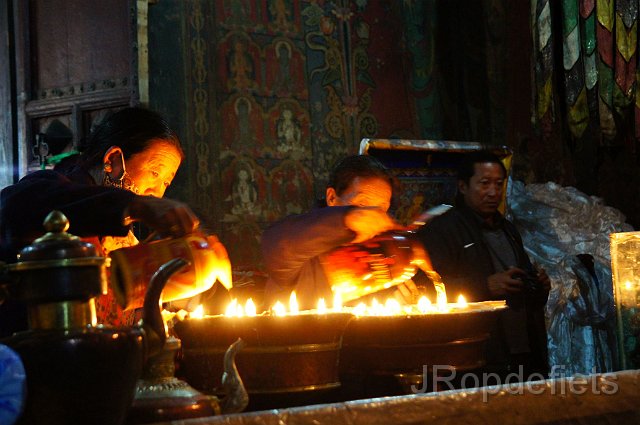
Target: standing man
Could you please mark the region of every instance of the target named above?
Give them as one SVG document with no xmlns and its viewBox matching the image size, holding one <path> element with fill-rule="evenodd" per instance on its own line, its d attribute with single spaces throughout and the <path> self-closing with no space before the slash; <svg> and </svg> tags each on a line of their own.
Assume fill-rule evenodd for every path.
<svg viewBox="0 0 640 425">
<path fill-rule="evenodd" d="M 457 178 L 458 193 L 455 207 L 432 221 L 419 230 L 418 234 L 429 254 L 435 269 L 442 277 L 448 293 L 463 293 L 469 302 L 506 299 L 509 309 L 503 312 L 487 346 L 487 371 L 505 376 L 509 373 L 518 373 L 522 366 L 523 380 L 533 373 L 548 374 L 548 368 L 544 308 L 550 287 L 550 281 L 545 271 L 532 265 L 524 249 L 521 237 L 514 225 L 499 213 L 498 208 L 502 200 L 507 176 L 506 168 L 497 156 L 484 150 L 465 155 L 459 166 Z"/>
</svg>

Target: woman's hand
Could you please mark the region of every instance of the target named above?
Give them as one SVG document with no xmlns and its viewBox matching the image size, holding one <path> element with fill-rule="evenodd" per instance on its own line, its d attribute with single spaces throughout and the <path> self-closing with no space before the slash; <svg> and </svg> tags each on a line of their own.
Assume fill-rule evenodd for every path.
<svg viewBox="0 0 640 425">
<path fill-rule="evenodd" d="M 180 237 L 192 232 L 197 228 L 200 222 L 198 218 L 188 206 L 181 202 L 165 198 L 159 198 L 151 196 L 136 196 L 130 204 L 125 214 L 125 222 L 139 221 L 155 230 L 162 236 L 167 236 Z"/>
</svg>

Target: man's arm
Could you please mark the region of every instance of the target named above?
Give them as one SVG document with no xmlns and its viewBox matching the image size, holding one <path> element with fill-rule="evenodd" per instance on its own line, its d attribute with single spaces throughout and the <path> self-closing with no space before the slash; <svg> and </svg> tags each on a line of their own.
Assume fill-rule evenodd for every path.
<svg viewBox="0 0 640 425">
<path fill-rule="evenodd" d="M 345 216 L 352 207 L 324 207 L 305 214 L 288 217 L 274 224 L 262 234 L 262 249 L 266 266 L 271 278 L 279 285 L 286 287 L 290 287 L 295 285 L 301 269 L 310 260 L 341 245 L 351 242 L 356 234 L 345 225 Z"/>
</svg>

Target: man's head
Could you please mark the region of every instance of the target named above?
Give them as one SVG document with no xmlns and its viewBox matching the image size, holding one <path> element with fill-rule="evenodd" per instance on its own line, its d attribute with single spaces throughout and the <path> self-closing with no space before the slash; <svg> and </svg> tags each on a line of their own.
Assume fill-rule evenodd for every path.
<svg viewBox="0 0 640 425">
<path fill-rule="evenodd" d="M 491 217 L 497 212 L 502 198 L 504 186 L 504 182 L 507 176 L 507 172 L 505 166 L 496 155 L 486 151 L 478 151 L 467 154 L 460 163 L 458 169 L 457 183 L 459 196 L 461 196 L 467 206 L 483 217 Z"/>
<path fill-rule="evenodd" d="M 393 177 L 382 163 L 373 157 L 365 155 L 354 155 L 345 158 L 339 162 L 332 172 L 326 191 L 327 206 L 342 206 L 346 205 L 361 206 L 376 206 L 386 211 L 390 208 L 393 184 Z"/>
</svg>

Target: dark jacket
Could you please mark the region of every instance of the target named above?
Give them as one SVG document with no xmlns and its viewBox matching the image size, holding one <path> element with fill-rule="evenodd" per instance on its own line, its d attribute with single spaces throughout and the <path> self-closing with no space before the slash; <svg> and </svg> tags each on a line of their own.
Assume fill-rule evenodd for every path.
<svg viewBox="0 0 640 425">
<path fill-rule="evenodd" d="M 123 213 L 135 195 L 131 191 L 97 185 L 88 173 L 80 169 L 76 169 L 68 175 L 48 170 L 35 172 L 24 177 L 17 183 L 3 189 L 0 193 L 0 259 L 7 262 L 15 262 L 19 251 L 44 234 L 43 221 L 52 210 L 60 210 L 66 215 L 70 223 L 69 233 L 81 237 L 104 236 L 125 236 L 130 228 L 123 225 Z M 12 299 L 0 304 L 0 338 L 27 328 L 27 316 L 25 307 L 18 301 Z"/>
<path fill-rule="evenodd" d="M 34 239 L 44 234 L 43 222 L 48 213 L 55 209 L 59 210 L 67 216 L 71 225 L 68 232 L 80 237 L 99 236 L 125 236 L 130 228 L 123 225 L 123 214 L 127 206 L 136 195 L 131 191 L 97 185 L 88 173 L 80 169 L 76 169 L 68 175 L 49 170 L 35 172 L 24 177 L 17 183 L 7 187 L 0 192 L 0 243 L 2 247 L 2 260 L 10 262 L 14 262 L 20 249 L 32 243 Z"/>
<path fill-rule="evenodd" d="M 320 255 L 351 241 L 356 237 L 354 232 L 346 227 L 344 223 L 345 214 L 353 207 L 341 207 L 335 206 L 315 209 L 305 214 L 289 216 L 269 227 L 262 235 L 262 247 L 265 264 L 270 277 L 265 290 L 265 307 L 271 307 L 277 299 L 287 305 L 291 291 L 295 290 L 299 305 L 304 309 L 316 308 L 318 299 L 323 297 L 329 305 L 333 299 L 330 286 L 320 261 Z"/>
<path fill-rule="evenodd" d="M 468 301 L 482 301 L 502 298 L 491 295 L 488 287 L 488 277 L 496 272 L 489 249 L 485 243 L 482 230 L 483 222 L 479 216 L 469 208 L 463 205 L 454 208 L 434 219 L 417 232 L 430 256 L 435 270 L 442 276 L 450 300 L 462 292 Z M 507 302 L 510 307 L 516 309 L 526 308 L 528 336 L 533 358 L 532 362 L 536 371 L 546 371 L 546 334 L 544 318 L 544 307 L 547 297 L 547 293 L 524 292 L 508 297 Z M 533 267 L 525 251 L 520 234 L 512 223 L 501 216 L 497 216 L 497 225 L 503 229 L 514 250 L 517 260 L 516 266 L 526 271 L 533 272 Z M 505 340 L 499 325 L 497 326 L 488 350 L 488 362 L 496 364 L 510 362 Z M 415 280 L 419 283 L 425 278 L 417 276 Z"/>
<path fill-rule="evenodd" d="M 470 209 L 466 207 L 456 207 L 442 215 L 434 218 L 431 222 L 421 228 L 417 233 L 429 253 L 435 269 L 444 277 L 448 293 L 456 295 L 463 292 L 469 301 L 481 301 L 497 299 L 488 290 L 487 277 L 496 273 L 489 250 L 484 240 L 482 230 L 483 223 L 480 218 Z M 502 227 L 514 250 L 517 260 L 516 266 L 524 270 L 533 271 L 533 267 L 524 249 L 521 237 L 514 225 L 501 216 L 497 217 L 498 225 Z"/>
</svg>

